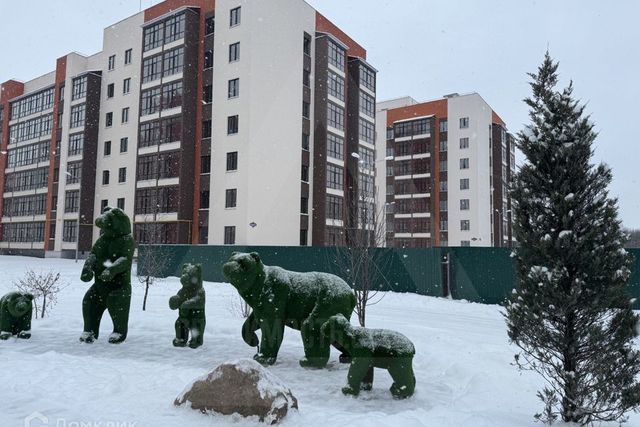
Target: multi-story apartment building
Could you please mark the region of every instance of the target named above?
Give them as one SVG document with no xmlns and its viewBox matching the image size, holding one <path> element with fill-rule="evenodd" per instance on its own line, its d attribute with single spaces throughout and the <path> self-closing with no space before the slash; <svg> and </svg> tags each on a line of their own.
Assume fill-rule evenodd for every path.
<svg viewBox="0 0 640 427">
<path fill-rule="evenodd" d="M 511 202 L 506 189 L 515 169 L 515 144 L 503 121 L 477 93 L 464 95 L 452 94 L 433 101 L 420 103 L 408 97 L 377 104 L 377 163 L 385 166 L 379 167 L 377 179 L 378 209 L 384 212 L 384 224 L 387 246 L 414 247 L 443 246 L 511 246 L 513 240 L 511 225 Z"/>
<path fill-rule="evenodd" d="M 55 71 L 24 83 L 11 79 L 0 87 L 0 251 L 68 256 L 88 250 L 98 234 L 92 220 L 106 206 L 119 206 L 133 219 L 136 241 L 153 243 L 268 245 L 327 245 L 345 243 L 350 232 L 364 227 L 356 218 L 359 207 L 373 202 L 376 70 L 366 62 L 366 50 L 303 0 L 281 0 L 276 7 L 267 0 L 167 0 L 104 29 L 103 51 L 88 57 L 73 52 L 57 60 Z"/>
</svg>

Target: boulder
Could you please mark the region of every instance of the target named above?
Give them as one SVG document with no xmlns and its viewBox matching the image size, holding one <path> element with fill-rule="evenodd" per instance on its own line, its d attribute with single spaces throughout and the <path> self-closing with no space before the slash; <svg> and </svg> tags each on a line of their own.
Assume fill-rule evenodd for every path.
<svg viewBox="0 0 640 427">
<path fill-rule="evenodd" d="M 220 365 L 211 372 L 192 381 L 174 401 L 175 406 L 187 404 L 193 409 L 206 413 L 210 411 L 224 415 L 239 414 L 245 417 L 257 416 L 263 422 L 270 424 L 276 424 L 287 415 L 290 409 L 298 409 L 297 400 L 281 380 L 258 363 L 248 358 L 224 363 Z"/>
</svg>

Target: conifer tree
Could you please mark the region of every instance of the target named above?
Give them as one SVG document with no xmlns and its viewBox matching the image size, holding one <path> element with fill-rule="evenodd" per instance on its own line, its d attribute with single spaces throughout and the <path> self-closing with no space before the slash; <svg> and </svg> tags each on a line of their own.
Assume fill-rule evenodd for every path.
<svg viewBox="0 0 640 427">
<path fill-rule="evenodd" d="M 518 136 L 519 147 L 527 159 L 516 175 L 512 188 L 515 215 L 514 234 L 520 245 L 515 252 L 518 286 L 509 298 L 505 313 L 510 341 L 520 348 L 514 359 L 520 368 L 535 371 L 545 379 L 546 387 L 537 393 L 544 404 L 544 411 L 535 417 L 550 424 L 558 419 L 585 425 L 600 421 L 624 421 L 626 413 L 637 408 L 640 403 L 640 386 L 636 380 L 640 369 L 640 353 L 632 347 L 638 321 L 627 288 L 632 258 L 623 248 L 625 237 L 617 216 L 617 201 L 609 196 L 607 188 L 612 178 L 611 170 L 603 164 L 590 164 L 596 132 L 582 105 L 573 96 L 573 84 L 560 91 L 556 89 L 558 64 L 547 55 L 536 73 L 530 74 L 533 95 L 524 101 L 529 106 L 531 123 Z"/>
</svg>

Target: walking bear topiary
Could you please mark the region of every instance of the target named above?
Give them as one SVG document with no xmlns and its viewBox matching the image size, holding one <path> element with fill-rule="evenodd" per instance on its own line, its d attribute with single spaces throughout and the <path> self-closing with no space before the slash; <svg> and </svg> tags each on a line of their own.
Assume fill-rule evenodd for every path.
<svg viewBox="0 0 640 427">
<path fill-rule="evenodd" d="M 203 344 L 203 339 L 206 322 L 205 315 L 205 292 L 202 282 L 202 268 L 201 264 L 184 264 L 180 280 L 182 287 L 176 295 L 172 296 L 169 300 L 169 305 L 171 310 L 179 309 L 179 316 L 175 324 L 176 337 L 173 341 L 173 345 L 177 347 L 183 347 L 187 345 L 192 348 L 197 348 Z M 191 334 L 191 338 L 188 342 L 189 334 Z"/>
<path fill-rule="evenodd" d="M 332 336 L 352 357 L 347 380 L 347 386 L 342 389 L 344 394 L 358 395 L 361 390 L 371 390 L 373 380 L 373 368 L 387 369 L 394 382 L 389 390 L 395 398 L 406 398 L 413 395 L 416 381 L 413 370 L 412 363 L 415 352 L 413 343 L 405 336 L 397 332 L 383 329 L 370 329 L 352 326 L 347 318 L 341 315 L 331 317 L 322 327 L 322 333 L 326 336 Z"/>
<path fill-rule="evenodd" d="M 277 267 L 264 265 L 257 253 L 240 253 L 234 252 L 229 260 L 223 267 L 223 272 L 226 277 L 252 309 L 242 328 L 242 336 L 246 343 L 259 349 L 254 359 L 260 363 L 268 365 L 275 363 L 283 338 L 285 326 L 301 331 L 305 356 L 299 363 L 304 367 L 324 367 L 329 359 L 331 345 L 335 341 L 329 336 L 321 336 L 320 327 L 333 315 L 340 314 L 349 319 L 356 302 L 355 295 L 351 288 L 340 278 L 332 274 L 313 272 L 305 273 L 293 272 Z M 261 330 L 261 340 L 256 335 L 256 330 Z"/>
<path fill-rule="evenodd" d="M 131 232 L 131 223 L 129 218 L 121 209 L 106 207 L 101 215 L 95 221 L 95 225 L 101 229 L 102 234 L 93 246 L 90 253 L 85 262 L 81 275 L 81 281 L 90 282 L 95 276 L 95 281 L 85 295 L 82 303 L 84 323 L 84 331 L 79 340 L 86 343 L 91 343 L 98 338 L 100 324 L 104 311 L 108 310 L 113 323 L 113 332 L 108 339 L 109 343 L 121 343 L 127 338 L 128 325 L 131 296 L 131 268 L 134 250 L 134 242 Z"/>
<path fill-rule="evenodd" d="M 15 334 L 18 338 L 25 339 L 31 338 L 32 302 L 34 297 L 31 293 L 15 292 L 11 292 L 0 298 L 0 340 L 6 340 Z"/>
</svg>

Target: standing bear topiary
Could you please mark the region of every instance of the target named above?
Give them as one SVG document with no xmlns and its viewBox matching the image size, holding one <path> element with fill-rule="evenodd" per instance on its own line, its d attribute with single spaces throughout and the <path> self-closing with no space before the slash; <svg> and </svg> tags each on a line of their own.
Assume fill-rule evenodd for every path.
<svg viewBox="0 0 640 427">
<path fill-rule="evenodd" d="M 337 341 L 351 356 L 351 363 L 348 374 L 347 386 L 342 389 L 344 394 L 358 395 L 361 390 L 371 390 L 373 378 L 372 372 L 373 368 L 386 369 L 394 381 L 389 390 L 395 398 L 406 398 L 413 395 L 416 383 L 412 363 L 415 350 L 413 343 L 405 336 L 397 332 L 383 329 L 371 329 L 352 326 L 348 319 L 341 315 L 331 317 L 322 327 L 322 334 L 326 336 L 333 336 Z M 368 372 L 370 377 L 370 382 L 364 382 Z"/>
<path fill-rule="evenodd" d="M 269 365 L 275 363 L 283 337 L 285 326 L 301 331 L 305 356 L 299 363 L 304 367 L 324 367 L 329 359 L 331 343 L 342 351 L 330 336 L 321 336 L 320 329 L 322 324 L 335 314 L 340 314 L 347 318 L 351 316 L 356 303 L 354 292 L 341 278 L 331 274 L 314 272 L 304 273 L 288 271 L 279 267 L 264 265 L 257 253 L 240 253 L 234 252 L 229 260 L 223 267 L 223 272 L 226 277 L 252 309 L 242 328 L 242 336 L 246 343 L 259 349 L 254 358 L 258 363 Z M 256 335 L 256 330 L 261 330 L 261 340 Z"/>
<path fill-rule="evenodd" d="M 15 334 L 18 338 L 25 339 L 31 338 L 32 302 L 34 297 L 31 293 L 15 292 L 11 292 L 0 298 L 0 340 L 6 340 Z"/>
<path fill-rule="evenodd" d="M 202 282 L 202 268 L 201 264 L 184 264 L 180 280 L 182 287 L 176 295 L 172 296 L 169 300 L 169 305 L 171 310 L 179 309 L 179 316 L 175 324 L 176 337 L 173 341 L 173 345 L 177 347 L 183 347 L 187 345 L 192 348 L 197 348 L 203 344 L 203 339 L 206 322 L 205 313 L 205 301 L 206 297 Z M 191 338 L 188 342 L 189 334 L 191 334 Z"/>
<path fill-rule="evenodd" d="M 81 276 L 81 281 L 88 282 L 95 278 L 95 282 L 86 293 L 83 300 L 84 331 L 80 338 L 80 342 L 91 343 L 98 338 L 101 319 L 105 310 L 108 310 L 113 323 L 113 332 L 108 339 L 109 343 L 121 343 L 127 338 L 128 325 L 131 296 L 131 269 L 134 250 L 134 242 L 131 232 L 131 223 L 129 218 L 121 209 L 106 207 L 101 215 L 95 221 L 95 225 L 101 229 L 102 234 L 93 246 L 89 255 L 85 262 Z"/>
</svg>

